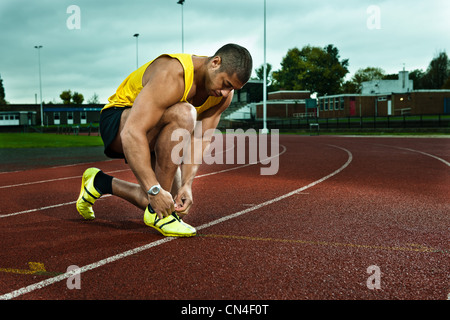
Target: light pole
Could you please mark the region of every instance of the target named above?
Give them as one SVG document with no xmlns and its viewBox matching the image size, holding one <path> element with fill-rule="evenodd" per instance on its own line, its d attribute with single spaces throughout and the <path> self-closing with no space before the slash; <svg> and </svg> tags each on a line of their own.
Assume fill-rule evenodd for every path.
<svg viewBox="0 0 450 320">
<path fill-rule="evenodd" d="M 40 49 L 44 46 L 40 45 L 37 45 L 39 46 L 34 46 L 34 48 L 38 49 L 38 57 L 39 73 L 39 77 L 40 95 L 40 104 L 41 122 L 41 126 L 43 126 L 43 110 L 42 93 L 42 87 L 41 74 L 41 70 L 40 53 Z"/>
<path fill-rule="evenodd" d="M 263 126 L 262 133 L 266 135 L 269 131 L 267 127 L 267 73 L 266 52 L 266 0 L 264 0 L 264 59 L 263 74 L 264 72 L 263 81 Z"/>
<path fill-rule="evenodd" d="M 185 0 L 180 0 L 176 3 L 181 5 L 182 17 L 182 53 L 184 53 L 184 16 L 183 9 Z"/>
<path fill-rule="evenodd" d="M 139 34 L 137 33 L 132 36 L 135 37 L 136 37 L 136 69 L 140 68 L 139 67 L 138 58 L 138 40 Z"/>
</svg>

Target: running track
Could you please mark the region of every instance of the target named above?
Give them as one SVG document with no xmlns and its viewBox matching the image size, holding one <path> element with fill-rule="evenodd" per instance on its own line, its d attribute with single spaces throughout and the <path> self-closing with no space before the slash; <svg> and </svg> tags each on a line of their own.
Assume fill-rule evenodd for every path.
<svg viewBox="0 0 450 320">
<path fill-rule="evenodd" d="M 95 205 L 97 220 L 85 222 L 77 213 L 74 204 L 79 192 L 81 174 L 88 167 L 95 166 L 119 178 L 136 181 L 128 167 L 120 160 L 29 170 L 0 174 L 0 231 L 1 235 L 0 270 L 0 298 L 23 300 L 83 299 L 214 300 L 320 300 L 324 299 L 361 300 L 414 299 L 447 300 L 449 295 L 449 242 L 450 140 L 445 138 L 393 138 L 280 136 L 279 170 L 277 175 L 260 176 L 262 164 L 202 165 L 194 184 L 194 207 L 185 221 L 197 227 L 199 236 L 187 239 L 164 238 L 142 222 L 142 212 L 124 201 L 111 196 L 102 198 Z M 75 276 L 67 270 L 72 264 L 81 268 L 80 289 L 68 289 L 67 282 Z M 367 271 L 373 265 L 381 271 L 380 289 L 367 287 L 368 279 L 373 274 Z"/>
</svg>

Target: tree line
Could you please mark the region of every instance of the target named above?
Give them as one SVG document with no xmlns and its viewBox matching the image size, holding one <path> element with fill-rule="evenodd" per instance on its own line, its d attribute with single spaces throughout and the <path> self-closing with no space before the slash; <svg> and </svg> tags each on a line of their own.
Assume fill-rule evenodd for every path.
<svg viewBox="0 0 450 320">
<path fill-rule="evenodd" d="M 76 92 L 71 93 L 71 90 L 65 90 L 60 94 L 60 98 L 63 102 L 64 105 L 80 105 L 84 102 L 84 98 L 83 94 Z M 95 92 L 94 95 L 88 100 L 88 104 L 100 104 L 98 97 L 98 96 Z"/>
<path fill-rule="evenodd" d="M 376 67 L 359 68 L 349 80 L 344 80 L 348 73 L 349 59 L 340 59 L 339 50 L 331 44 L 323 48 L 308 45 L 303 47 L 301 50 L 296 47 L 288 50 L 287 54 L 283 57 L 280 70 L 272 71 L 272 65 L 267 64 L 268 92 L 283 90 L 307 90 L 320 96 L 348 93 L 360 93 L 362 82 L 374 80 L 379 80 L 398 79 L 398 74 L 386 74 L 382 68 Z M 414 81 L 414 89 L 450 89 L 450 61 L 445 51 L 441 51 L 434 57 L 425 71 L 418 69 L 414 70 L 409 73 L 409 78 Z M 263 65 L 256 70 L 257 79 L 263 80 Z"/>
</svg>

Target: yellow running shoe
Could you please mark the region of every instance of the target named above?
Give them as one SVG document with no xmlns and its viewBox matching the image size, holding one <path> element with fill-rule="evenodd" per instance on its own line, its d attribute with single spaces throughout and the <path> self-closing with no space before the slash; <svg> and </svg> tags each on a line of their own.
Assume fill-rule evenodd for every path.
<svg viewBox="0 0 450 320">
<path fill-rule="evenodd" d="M 170 215 L 162 219 L 159 218 L 150 205 L 146 209 L 144 215 L 144 223 L 149 226 L 154 228 L 158 231 L 165 236 L 170 237 L 191 237 L 196 235 L 196 229 L 188 224 L 182 221 L 176 213 L 174 212 Z"/>
<path fill-rule="evenodd" d="M 76 205 L 77 210 L 85 220 L 91 220 L 95 219 L 94 211 L 93 211 L 92 207 L 96 200 L 102 196 L 93 185 L 94 179 L 97 173 L 100 172 L 100 169 L 94 168 L 89 168 L 83 173 L 80 193 Z"/>
</svg>

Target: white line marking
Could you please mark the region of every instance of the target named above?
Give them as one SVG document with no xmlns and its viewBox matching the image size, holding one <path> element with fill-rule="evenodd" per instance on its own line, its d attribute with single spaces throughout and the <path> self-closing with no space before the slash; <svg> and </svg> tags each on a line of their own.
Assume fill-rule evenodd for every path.
<svg viewBox="0 0 450 320">
<path fill-rule="evenodd" d="M 262 203 L 252 207 L 202 225 L 197 227 L 198 231 L 234 218 L 284 199 L 316 185 L 330 178 L 344 170 L 351 162 L 353 157 L 351 152 L 346 149 L 337 146 L 331 145 L 330 146 L 346 151 L 348 155 L 348 159 L 344 165 L 330 174 L 305 186 L 284 195 Z M 81 267 L 77 273 L 80 273 L 95 269 L 106 264 L 119 260 L 162 244 L 179 238 L 165 238 L 150 243 L 98 261 L 88 265 Z M 73 271 L 71 272 L 67 272 L 61 275 L 41 281 L 0 296 L 0 300 L 9 300 L 61 281 L 68 278 L 73 275 Z"/>
<path fill-rule="evenodd" d="M 68 205 L 72 205 L 76 203 L 76 201 L 72 201 L 70 202 L 69 202 L 53 205 L 43 207 L 32 209 L 22 211 L 8 214 L 2 215 L 0 215 L 0 218 L 3 218 L 18 215 L 22 214 L 27 213 L 35 212 L 43 210 L 51 209 Z M 98 201 L 102 200 L 105 198 L 112 196 L 113 195 L 107 194 L 105 195 L 103 195 L 102 198 L 98 199 Z"/>
<path fill-rule="evenodd" d="M 249 208 L 227 216 L 218 219 L 208 223 L 207 223 L 195 228 L 197 228 L 197 230 L 201 230 L 222 222 L 229 220 L 249 212 L 256 210 L 260 208 L 274 203 L 289 197 L 303 191 L 316 185 L 326 180 L 339 173 L 347 167 L 351 162 L 353 158 L 352 153 L 346 149 L 332 145 L 330 146 L 346 151 L 348 155 L 348 159 L 346 163 L 341 167 L 339 169 L 328 175 L 305 186 L 283 195 L 278 197 L 259 204 Z"/>
<path fill-rule="evenodd" d="M 0 186 L 0 189 L 7 188 L 9 188 L 23 186 L 35 184 L 45 183 L 49 182 L 60 181 L 71 179 L 75 179 L 75 178 L 79 179 L 81 177 L 79 176 L 72 176 L 70 177 L 65 177 L 52 179 L 29 182 L 17 184 L 12 185 Z M 106 172 L 107 174 L 121 172 L 131 170 L 129 169 L 120 169 L 122 170 L 118 170 Z"/>
<path fill-rule="evenodd" d="M 405 150 L 412 152 L 419 153 L 433 158 L 438 160 L 442 162 L 448 166 L 450 166 L 450 163 L 443 159 L 434 155 L 428 153 L 413 149 L 401 147 L 394 146 L 381 144 L 375 144 L 377 145 L 386 147 L 390 147 L 398 149 Z"/>
<path fill-rule="evenodd" d="M 0 189 L 10 188 L 29 185 L 44 183 L 51 182 L 67 180 L 72 179 L 78 179 L 81 177 L 79 176 L 73 176 L 71 177 L 66 177 L 44 180 L 36 181 L 17 184 L 10 185 L 0 186 Z M 227 169 L 215 172 L 205 174 L 197 176 L 198 177 L 202 177 L 216 174 L 234 170 L 238 169 L 259 163 L 262 160 L 259 160 L 259 161 Z M 284 150 L 280 153 L 271 157 L 264 159 L 266 161 L 278 156 L 280 156 L 284 153 L 286 152 L 286 147 L 282 145 L 281 146 Z M 104 172 L 108 174 L 127 171 L 131 171 L 131 169 L 127 168 L 128 169 L 124 169 L 106 172 Z M 62 168 L 60 167 L 52 167 L 55 168 Z M 229 149 L 225 150 L 226 151 Z"/>
<path fill-rule="evenodd" d="M 240 166 L 222 170 L 197 176 L 195 177 L 203 177 L 216 174 L 230 171 L 253 165 L 254 165 L 260 162 L 262 160 Z M 287 149 L 285 149 L 287 148 L 283 145 L 280 146 L 284 149 L 283 150 L 280 154 L 279 152 L 278 154 L 265 159 L 263 160 L 267 161 L 273 158 L 280 156 L 285 153 Z"/>
<path fill-rule="evenodd" d="M 55 208 L 68 205 L 75 204 L 76 202 L 77 201 L 73 201 L 71 202 L 63 203 L 49 206 L 32 209 L 22 211 L 8 214 L 2 215 L 0 215 L 0 218 L 3 218 L 18 215 L 26 213 L 36 212 L 37 211 Z"/>
<path fill-rule="evenodd" d="M 17 215 L 27 213 L 34 212 L 42 210 L 50 209 L 67 205 L 71 205 L 77 202 L 75 201 L 38 208 L 26 210 L 18 212 L 8 214 L 0 215 L 0 219 L 3 218 Z M 0 187 L 1 188 L 15 187 L 19 186 L 35 184 L 48 182 L 65 180 L 69 179 L 80 178 L 80 176 L 73 177 L 69 177 L 61 178 L 32 182 L 13 185 Z M 259 163 L 259 161 L 256 162 L 222 170 L 201 175 L 196 176 L 195 178 L 199 178 L 220 173 L 226 172 L 238 169 Z M 280 156 L 286 152 L 286 147 L 282 144 L 283 151 L 275 155 L 265 159 L 265 160 L 269 160 L 275 157 Z M 126 171 L 132 170 L 130 169 L 121 169 L 123 170 L 118 170 L 107 172 L 108 174 Z M 104 198 L 112 195 L 106 195 L 102 197 Z"/>
<path fill-rule="evenodd" d="M 79 274 L 99 267 L 135 254 L 148 249 L 162 244 L 177 239 L 169 237 L 155 241 L 143 246 L 130 250 L 124 252 L 107 258 L 91 264 L 82 267 L 76 270 L 76 273 Z M 74 270 L 42 281 L 22 288 L 6 294 L 0 296 L 0 300 L 9 300 L 14 298 L 31 292 L 35 290 L 43 288 L 50 285 L 62 281 L 74 275 Z"/>
<path fill-rule="evenodd" d="M 65 165 L 61 165 L 49 167 L 42 167 L 33 169 L 29 169 L 13 171 L 6 171 L 0 172 L 0 175 L 3 174 L 20 173 L 37 169 L 54 169 L 82 165 L 84 166 L 93 163 L 107 162 L 116 161 L 120 161 L 117 159 L 106 159 L 108 160 L 103 160 L 95 162 L 85 162 L 73 164 Z"/>
<path fill-rule="evenodd" d="M 408 148 L 398 147 L 394 147 L 396 148 L 405 150 L 422 154 L 436 159 L 442 162 L 448 166 L 450 166 L 450 163 L 443 159 L 434 155 L 417 150 Z"/>
</svg>

